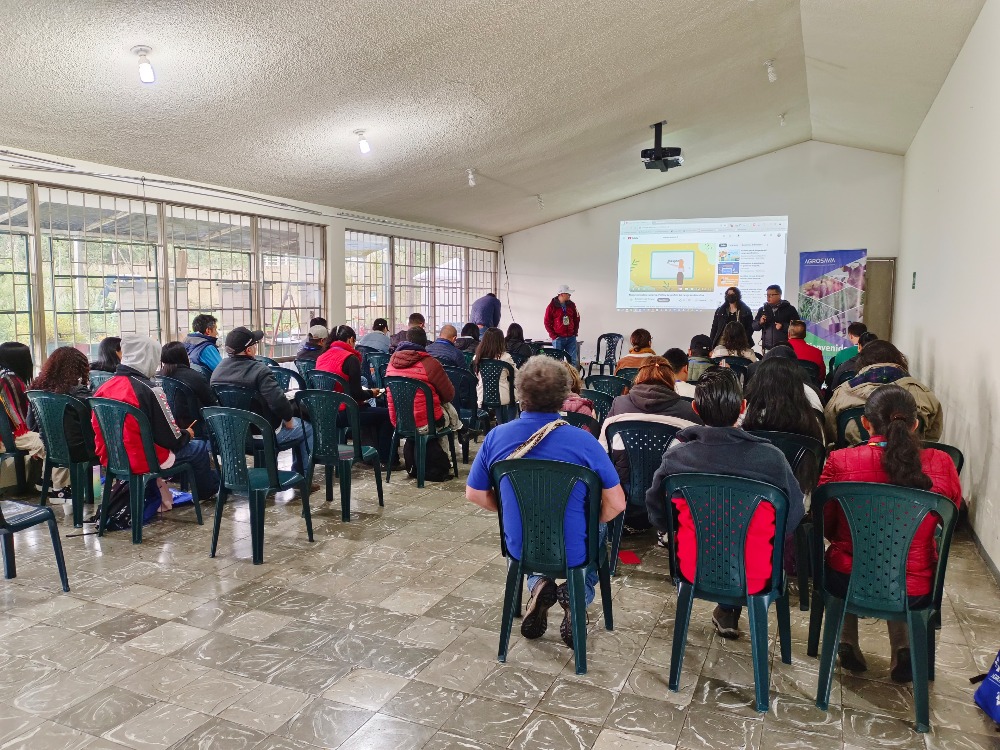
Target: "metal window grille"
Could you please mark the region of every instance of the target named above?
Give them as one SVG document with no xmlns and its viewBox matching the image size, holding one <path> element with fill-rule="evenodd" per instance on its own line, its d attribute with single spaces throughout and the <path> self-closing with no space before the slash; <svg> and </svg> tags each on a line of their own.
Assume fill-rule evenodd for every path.
<svg viewBox="0 0 1000 750">
<path fill-rule="evenodd" d="M 258 227 L 258 243 L 261 253 L 262 302 L 262 329 L 265 333 L 264 346 L 265 353 L 273 357 L 291 356 L 295 354 L 305 336 L 310 319 L 320 315 L 324 307 L 323 291 L 324 287 L 323 246 L 323 228 L 314 225 L 295 222 L 261 218 Z"/>
<path fill-rule="evenodd" d="M 0 181 L 0 341 L 18 341 L 29 346 L 33 345 L 33 299 L 31 287 L 31 256 L 34 240 L 31 223 L 29 194 L 26 185 L 4 181 Z"/>
<path fill-rule="evenodd" d="M 435 282 L 433 277 L 431 255 L 432 243 L 407 239 L 393 238 L 394 315 L 394 320 L 390 321 L 392 330 L 401 330 L 407 328 L 409 315 L 418 312 L 425 316 L 425 327 L 429 333 L 433 331 L 435 323 L 432 313 L 432 299 Z"/>
<path fill-rule="evenodd" d="M 348 230 L 345 235 L 346 306 L 347 322 L 357 333 L 359 337 L 368 332 L 374 320 L 380 317 L 392 321 L 391 303 L 392 299 L 390 237 Z"/>
<path fill-rule="evenodd" d="M 466 248 L 447 244 L 435 244 L 434 329 L 438 331 L 446 324 L 454 325 L 460 332 L 468 316 L 470 301 L 467 292 L 466 267 Z"/>
<path fill-rule="evenodd" d="M 498 293 L 498 253 L 492 251 L 470 248 L 469 253 L 468 293 L 469 305 L 477 299 L 490 292 Z"/>
</svg>

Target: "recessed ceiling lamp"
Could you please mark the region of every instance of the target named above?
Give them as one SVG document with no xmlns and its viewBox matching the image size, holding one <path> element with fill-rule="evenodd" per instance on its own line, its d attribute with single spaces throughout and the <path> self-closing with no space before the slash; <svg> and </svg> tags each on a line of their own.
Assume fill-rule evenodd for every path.
<svg viewBox="0 0 1000 750">
<path fill-rule="evenodd" d="M 358 136 L 358 143 L 361 154 L 367 154 L 372 150 L 365 136 L 365 132 L 363 129 L 359 129 L 352 132 Z"/>
<path fill-rule="evenodd" d="M 465 171 L 467 171 L 468 182 L 468 186 L 471 188 L 475 187 L 477 183 L 476 180 L 476 170 L 473 168 L 469 168 Z"/>
<path fill-rule="evenodd" d="M 769 59 L 764 61 L 764 65 L 767 71 L 767 78 L 770 83 L 775 83 L 777 80 L 777 76 L 776 72 L 774 68 L 774 59 Z"/>
<path fill-rule="evenodd" d="M 780 126 L 785 126 L 786 122 L 784 113 L 782 113 L 778 115 L 778 117 Z"/>
<path fill-rule="evenodd" d="M 150 84 L 155 82 L 155 76 L 153 68 L 147 56 L 151 53 L 151 48 L 146 45 L 139 45 L 132 48 L 131 53 L 139 57 L 139 76 L 141 83 Z"/>
</svg>

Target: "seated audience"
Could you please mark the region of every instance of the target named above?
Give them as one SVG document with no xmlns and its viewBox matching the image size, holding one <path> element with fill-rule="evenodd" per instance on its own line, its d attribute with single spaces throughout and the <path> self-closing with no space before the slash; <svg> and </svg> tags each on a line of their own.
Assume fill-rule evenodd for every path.
<svg viewBox="0 0 1000 750">
<path fill-rule="evenodd" d="M 819 412 L 823 410 L 822 401 L 817 387 L 809 378 L 805 377 L 805 372 L 798 367 L 796 354 L 791 345 L 786 342 L 777 344 L 766 352 L 761 360 L 753 363 L 747 369 L 746 383 L 748 387 L 755 375 L 760 369 L 765 361 L 771 361 L 775 359 L 783 359 L 791 361 L 803 377 L 798 378 L 803 384 L 804 391 L 811 407 Z"/>
<path fill-rule="evenodd" d="M 318 325 L 328 329 L 328 323 L 326 318 L 322 317 L 312 317 L 309 322 L 309 328 Z"/>
<path fill-rule="evenodd" d="M 423 330 L 425 325 L 425 318 L 420 312 L 414 312 L 409 315 L 408 320 L 408 329 L 400 331 L 390 337 L 390 350 L 402 343 L 408 341 L 408 331 L 417 328 Z"/>
<path fill-rule="evenodd" d="M 207 379 L 201 374 L 191 368 L 186 349 L 182 342 L 171 342 L 163 345 L 160 356 L 160 375 L 173 378 L 182 382 L 189 387 L 196 397 L 200 408 L 218 405 L 218 400 Z M 196 413 L 185 413 L 179 405 L 175 404 L 176 409 L 174 416 L 179 425 L 187 425 L 201 418 L 200 410 Z"/>
<path fill-rule="evenodd" d="M 689 364 L 688 382 L 696 383 L 704 371 L 708 368 L 714 365 L 710 357 L 712 346 L 711 339 L 705 335 L 702 334 L 694 336 L 691 340 L 688 352 Z"/>
<path fill-rule="evenodd" d="M 859 336 L 856 348 L 857 352 L 854 356 L 847 359 L 837 366 L 829 379 L 828 385 L 831 390 L 836 388 L 843 382 L 842 378 L 846 378 L 849 373 L 857 374 L 857 359 L 864 347 L 873 342 L 878 340 L 878 336 L 874 332 L 866 331 Z"/>
<path fill-rule="evenodd" d="M 316 362 L 316 370 L 330 372 L 346 379 L 348 383 L 348 394 L 358 404 L 361 429 L 370 428 L 376 432 L 376 446 L 379 453 L 380 463 L 384 466 L 397 463 L 395 457 L 391 456 L 391 448 L 393 428 L 388 409 L 383 407 L 371 406 L 368 401 L 381 395 L 381 389 L 370 389 L 363 387 L 361 380 L 362 355 L 356 349 L 356 332 L 348 325 L 341 325 L 330 334 L 325 346 L 326 349 Z M 338 420 L 338 427 L 350 426 L 346 408 L 342 408 Z M 334 390 L 341 392 L 341 387 L 338 383 Z"/>
<path fill-rule="evenodd" d="M 441 328 L 438 338 L 433 342 L 427 345 L 426 352 L 437 359 L 443 364 L 466 369 L 466 360 L 461 351 L 456 348 L 457 331 L 454 326 L 447 324 Z"/>
<path fill-rule="evenodd" d="M 665 352 L 664 357 L 669 363 L 674 376 L 674 390 L 680 397 L 692 399 L 694 398 L 696 388 L 694 383 L 688 382 L 689 370 L 689 363 L 688 356 L 681 348 L 671 348 Z"/>
<path fill-rule="evenodd" d="M 413 327 L 407 333 L 407 339 L 398 346 L 390 359 L 386 375 L 412 378 L 426 383 L 431 387 L 435 424 L 438 430 L 453 427 L 457 429 L 461 425 L 457 412 L 451 403 L 455 396 L 454 386 L 438 361 L 426 352 L 427 336 L 422 327 Z M 414 418 L 418 429 L 427 427 L 427 409 L 423 394 L 418 393 L 414 405 Z M 388 392 L 388 404 L 390 416 L 393 426 L 397 422 L 396 411 L 391 392 Z"/>
<path fill-rule="evenodd" d="M 834 356 L 833 361 L 832 370 L 835 370 L 849 360 L 857 356 L 859 352 L 858 344 L 861 336 L 868 330 L 866 325 L 862 322 L 853 322 L 849 324 L 846 332 L 848 338 L 852 345 L 840 351 Z"/>
<path fill-rule="evenodd" d="M 649 518 L 663 539 L 673 512 L 663 497 L 662 484 L 666 477 L 680 473 L 705 473 L 720 474 L 766 482 L 780 488 L 788 499 L 786 534 L 791 537 L 804 515 L 803 495 L 785 457 L 779 449 L 735 426 L 745 408 L 738 377 L 729 369 L 717 367 L 703 374 L 697 385 L 694 409 L 705 425 L 688 427 L 678 433 L 675 443 L 667 449 L 646 498 Z M 748 594 L 756 594 L 769 586 L 772 570 L 775 513 L 771 504 L 760 503 L 751 520 L 746 539 L 746 577 Z M 686 502 L 679 497 L 669 499 L 677 513 L 676 547 L 680 573 L 687 581 L 694 581 L 697 552 L 694 525 Z M 712 621 L 719 635 L 730 639 L 738 637 L 741 607 L 720 604 L 714 609 Z"/>
<path fill-rule="evenodd" d="M 702 424 L 701 418 L 697 416 L 689 402 L 683 399 L 675 392 L 673 370 L 665 358 L 654 356 L 647 359 L 637 375 L 634 384 L 626 394 L 615 398 L 608 416 L 603 424 L 600 440 L 603 445 L 607 443 L 605 435 L 608 426 L 623 421 L 637 420 L 661 423 L 682 428 Z M 624 534 L 632 534 L 650 528 L 650 522 L 645 508 L 629 504 L 626 510 Z M 623 486 L 627 486 L 630 479 L 629 460 L 620 437 L 616 436 L 611 446 L 613 462 Z"/>
<path fill-rule="evenodd" d="M 594 470 L 601 479 L 600 545 L 605 543 L 607 524 L 625 509 L 626 499 L 613 465 L 601 444 L 587 431 L 568 426 L 556 427 L 557 435 L 546 437 L 546 426 L 559 418 L 559 411 L 568 394 L 568 382 L 563 365 L 552 358 L 540 356 L 529 359 L 516 374 L 517 398 L 523 410 L 519 418 L 495 428 L 488 433 L 476 457 L 467 481 L 466 498 L 486 510 L 502 513 L 505 539 L 512 560 L 518 559 L 522 552 L 522 526 L 517 501 L 506 479 L 501 485 L 501 496 L 498 501 L 491 488 L 490 470 L 494 463 L 508 458 L 517 448 L 529 442 L 535 443 L 523 456 L 532 459 L 546 459 L 572 463 Z M 521 624 L 521 633 L 526 639 L 540 638 L 547 630 L 547 611 L 558 601 L 564 611 L 559 633 L 565 644 L 572 648 L 573 643 L 567 587 L 546 576 L 530 574 L 528 580 L 530 596 Z M 566 509 L 565 532 L 567 561 L 570 566 L 581 565 L 586 558 L 586 491 L 584 485 L 577 483 Z M 585 601 L 589 607 L 594 598 L 598 575 L 596 561 L 587 570 L 585 580 Z"/>
<path fill-rule="evenodd" d="M 481 363 L 486 360 L 497 360 L 505 362 L 516 369 L 516 364 L 506 349 L 503 333 L 498 328 L 490 328 L 485 330 L 474 357 L 471 369 L 478 379 L 477 386 L 477 393 L 478 403 L 483 404 L 484 390 L 482 378 L 480 374 Z M 500 375 L 499 387 L 500 405 L 506 405 L 510 403 L 510 383 L 508 373 L 504 372 Z"/>
<path fill-rule="evenodd" d="M 121 359 L 121 337 L 105 337 L 98 345 L 97 358 L 89 364 L 90 371 L 99 371 L 113 373 L 116 371 Z"/>
<path fill-rule="evenodd" d="M 593 401 L 582 396 L 581 392 L 585 386 L 579 370 L 567 360 L 562 362 L 567 372 L 570 391 L 563 403 L 560 411 L 566 413 L 579 413 L 596 419 L 596 413 Z"/>
<path fill-rule="evenodd" d="M 292 450 L 292 470 L 303 474 L 308 464 L 313 432 L 311 425 L 295 415 L 291 403 L 268 366 L 255 359 L 258 343 L 264 336 L 263 331 L 252 331 L 242 325 L 230 331 L 225 340 L 226 357 L 212 373 L 211 385 L 232 385 L 249 389 L 257 394 L 254 411 L 264 417 L 275 431 L 277 451 Z M 312 492 L 319 488 L 318 483 L 313 483 Z"/>
<path fill-rule="evenodd" d="M 200 314 L 192 320 L 192 332 L 188 334 L 183 343 L 186 349 L 191 363 L 203 366 L 212 371 L 218 366 L 222 359 L 217 347 L 218 335 L 217 319 L 213 316 L 208 314 Z"/>
<path fill-rule="evenodd" d="M 390 337 L 388 333 L 389 327 L 388 322 L 383 318 L 374 319 L 372 326 L 372 330 L 365 334 L 358 340 L 357 345 L 371 348 L 383 353 L 389 353 L 390 347 Z"/>
<path fill-rule="evenodd" d="M 806 374 L 795 364 L 795 360 L 779 356 L 769 356 L 762 360 L 753 378 L 745 388 L 746 406 L 742 427 L 748 430 L 765 430 L 791 433 L 812 437 L 822 442 L 824 438 L 820 415 L 821 411 L 815 392 L 806 382 Z M 769 355 L 782 347 L 778 346 L 769 351 Z M 802 387 L 795 387 L 800 382 Z"/>
<path fill-rule="evenodd" d="M 305 339 L 296 354 L 295 360 L 310 361 L 316 361 L 324 350 L 324 343 L 329 333 L 325 325 L 315 324 L 310 326 Z"/>
<path fill-rule="evenodd" d="M 651 348 L 652 340 L 649 330 L 640 328 L 633 331 L 630 337 L 630 351 L 618 361 L 615 370 L 615 374 L 622 369 L 639 368 L 643 366 L 650 357 L 656 357 L 656 352 Z"/>
<path fill-rule="evenodd" d="M 32 382 L 34 368 L 30 348 L 24 344 L 17 342 L 0 343 L 0 405 L 6 413 L 14 436 L 14 448 L 27 452 L 29 458 L 34 459 L 27 467 L 29 478 L 40 475 L 42 461 L 46 456 L 44 444 L 38 432 L 29 429 L 28 420 L 30 403 L 26 395 L 27 388 Z M 60 483 L 53 486 L 57 489 L 68 483 L 67 474 L 59 474 Z M 12 446 L 0 446 L 10 450 Z"/>
<path fill-rule="evenodd" d="M 122 360 L 114 376 L 98 388 L 95 397 L 116 400 L 136 407 L 145 414 L 151 427 L 155 453 L 161 468 L 167 469 L 175 464 L 188 462 L 193 468 L 200 501 L 208 500 L 218 492 L 220 475 L 212 468 L 209 442 L 194 439 L 193 425 L 178 426 L 161 389 L 152 380 L 160 360 L 161 347 L 158 342 L 149 337 L 133 335 L 122 337 Z M 103 466 L 107 466 L 108 458 L 107 442 L 122 440 L 127 450 L 133 473 L 142 474 L 149 470 L 138 425 L 134 420 L 125 420 L 123 435 L 102 435 L 96 415 L 91 417 L 96 439 L 96 452 Z M 147 502 L 159 502 L 160 494 L 155 482 L 149 484 L 146 490 Z"/>
<path fill-rule="evenodd" d="M 756 361 L 756 356 L 752 349 L 744 327 L 738 322 L 730 322 L 723 327 L 718 344 L 710 353 L 711 358 L 728 357 L 741 357 L 752 362 Z"/>
<path fill-rule="evenodd" d="M 887 384 L 874 390 L 865 403 L 863 426 L 872 435 L 866 444 L 830 452 L 819 483 L 842 482 L 879 482 L 931 491 L 946 496 L 959 506 L 962 495 L 960 480 L 952 460 L 946 453 L 933 449 L 923 449 L 916 434 L 918 405 L 911 393 L 899 385 Z M 824 535 L 831 542 L 826 551 L 826 580 L 831 590 L 845 597 L 852 567 L 852 540 L 845 516 L 839 504 L 831 499 L 824 507 Z M 908 554 L 906 565 L 906 586 L 911 606 L 924 606 L 929 596 L 937 558 L 935 539 L 936 518 L 928 515 L 919 526 Z M 912 678 L 908 633 L 906 622 L 887 622 L 890 646 L 890 678 L 896 682 L 909 682 Z M 868 668 L 859 644 L 857 615 L 846 614 L 838 650 L 841 666 L 850 671 L 863 672 Z"/>
<path fill-rule="evenodd" d="M 909 372 L 907 359 L 892 343 L 882 340 L 876 340 L 864 346 L 856 361 L 857 375 L 836 388 L 825 409 L 827 435 L 837 436 L 837 417 L 843 411 L 849 408 L 863 406 L 872 393 L 885 384 L 894 383 L 908 391 L 915 399 L 919 417 L 923 423 L 922 439 L 935 441 L 940 438 L 943 428 L 943 415 L 940 402 L 930 388 L 911 376 Z M 860 435 L 853 423 L 848 427 L 845 437 L 850 445 L 861 443 Z"/>
<path fill-rule="evenodd" d="M 533 349 L 524 341 L 523 329 L 521 325 L 516 323 L 511 323 L 508 327 L 505 339 L 506 350 L 508 354 L 526 359 L 533 355 Z"/>
<path fill-rule="evenodd" d="M 816 364 L 819 369 L 818 383 L 820 384 L 826 379 L 826 365 L 822 350 L 805 342 L 807 330 L 806 322 L 799 320 L 793 320 L 788 327 L 788 343 L 794 350 L 798 359 Z"/>
<path fill-rule="evenodd" d="M 456 347 L 461 351 L 475 351 L 480 341 L 480 329 L 475 323 L 466 323 L 461 332 L 461 336 L 455 342 Z"/>
</svg>

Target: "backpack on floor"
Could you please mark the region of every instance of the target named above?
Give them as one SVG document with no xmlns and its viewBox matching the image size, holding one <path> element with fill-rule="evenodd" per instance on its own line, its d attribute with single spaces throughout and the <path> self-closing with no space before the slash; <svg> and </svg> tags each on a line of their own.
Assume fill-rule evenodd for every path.
<svg viewBox="0 0 1000 750">
<path fill-rule="evenodd" d="M 973 682 L 981 680 L 981 685 L 975 690 L 974 699 L 977 705 L 996 723 L 1000 726 L 1000 654 L 999 652 L 989 671 L 978 678 L 973 678 Z"/>
<path fill-rule="evenodd" d="M 427 443 L 425 470 L 425 480 L 435 482 L 441 482 L 449 480 L 452 475 L 450 459 L 442 447 L 438 439 L 429 439 Z M 407 439 L 403 447 L 404 467 L 409 475 L 416 476 L 416 471 L 413 440 Z"/>
<path fill-rule="evenodd" d="M 128 483 L 114 479 L 108 506 L 106 530 L 113 531 L 131 528 L 130 492 Z M 100 509 L 94 516 L 88 519 L 88 523 L 99 523 Z"/>
</svg>

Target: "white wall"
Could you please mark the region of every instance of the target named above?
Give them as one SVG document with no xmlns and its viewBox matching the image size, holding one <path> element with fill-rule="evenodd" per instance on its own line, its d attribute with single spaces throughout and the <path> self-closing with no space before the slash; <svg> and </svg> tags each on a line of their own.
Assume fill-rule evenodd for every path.
<svg viewBox="0 0 1000 750">
<path fill-rule="evenodd" d="M 677 345 L 686 349 L 693 334 L 710 332 L 711 313 L 620 313 L 615 310 L 619 221 L 624 220 L 789 215 L 786 292 L 798 282 L 798 254 L 803 251 L 867 247 L 871 256 L 890 257 L 898 255 L 902 157 L 811 141 L 503 237 L 511 288 L 501 272 L 501 299 L 505 307 L 504 326 L 512 320 L 506 309 L 509 299 L 514 318 L 525 327 L 526 336 L 544 338 L 543 310 L 559 284 L 570 284 L 580 311 L 585 354 L 591 354 L 598 335 L 612 330 L 627 335 L 638 326 L 650 329 L 658 352 Z M 765 300 L 746 299 L 755 311 Z"/>
<path fill-rule="evenodd" d="M 901 242 L 898 272 L 895 330 L 896 343 L 910 356 L 912 370 L 931 385 L 944 406 L 946 424 L 942 441 L 959 446 L 967 456 L 962 478 L 974 529 L 994 566 L 1000 562 L 1000 489 L 990 483 L 1000 455 L 1000 353 L 992 329 L 1000 318 L 1000 280 L 997 273 L 997 214 L 1000 201 L 1000 146 L 995 127 L 1000 118 L 1000 99 L 996 94 L 1000 69 L 994 43 L 1000 36 L 1000 0 L 988 0 L 905 158 Z M 916 289 L 910 288 L 916 271 Z"/>
</svg>

